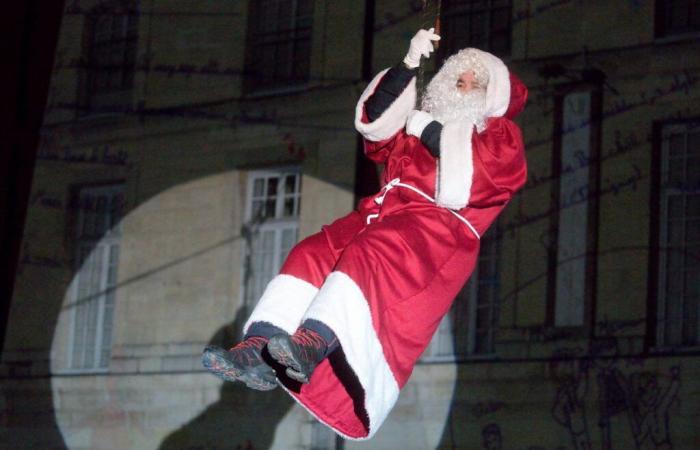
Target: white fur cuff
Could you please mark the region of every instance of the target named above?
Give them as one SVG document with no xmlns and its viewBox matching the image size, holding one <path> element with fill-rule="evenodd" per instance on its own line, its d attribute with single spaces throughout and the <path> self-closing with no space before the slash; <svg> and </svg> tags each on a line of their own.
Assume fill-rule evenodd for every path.
<svg viewBox="0 0 700 450">
<path fill-rule="evenodd" d="M 303 316 L 319 290 L 314 286 L 306 281 L 287 274 L 281 274 L 276 276 L 270 281 L 248 320 L 244 326 L 243 332 L 246 333 L 252 323 L 260 321 L 269 323 L 281 329 L 290 334 L 294 333 L 300 324 Z"/>
<path fill-rule="evenodd" d="M 405 126 L 408 115 L 414 107 L 416 100 L 416 81 L 415 77 L 411 80 L 409 84 L 382 115 L 372 122 L 363 124 L 362 120 L 365 102 L 374 92 L 383 77 L 389 69 L 385 69 L 375 76 L 363 92 L 356 106 L 355 121 L 355 127 L 367 140 L 376 142 L 390 138 Z"/>
<path fill-rule="evenodd" d="M 440 138 L 440 155 L 436 186 L 436 204 L 452 209 L 460 209 L 466 206 L 469 202 L 473 173 L 472 135 L 474 125 L 466 121 L 447 122 L 443 127 Z"/>
</svg>

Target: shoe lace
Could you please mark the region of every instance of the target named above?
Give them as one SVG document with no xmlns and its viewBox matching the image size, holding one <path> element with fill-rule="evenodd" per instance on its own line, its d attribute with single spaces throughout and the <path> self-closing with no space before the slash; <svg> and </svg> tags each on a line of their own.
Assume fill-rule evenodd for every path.
<svg viewBox="0 0 700 450">
<path fill-rule="evenodd" d="M 321 335 L 314 331 L 304 328 L 300 328 L 291 338 L 291 340 L 300 346 L 308 354 L 311 349 L 316 353 L 324 353 L 327 348 L 327 344 Z"/>
<path fill-rule="evenodd" d="M 267 343 L 268 339 L 260 336 L 253 336 L 247 338 L 229 350 L 229 355 L 235 360 L 245 365 L 257 365 L 262 361 L 261 358 L 260 353 L 262 349 Z"/>
<path fill-rule="evenodd" d="M 252 336 L 247 338 L 240 343 L 236 346 L 234 348 L 238 350 L 245 350 L 249 349 L 258 350 L 262 349 L 267 343 L 268 339 L 260 336 Z"/>
</svg>

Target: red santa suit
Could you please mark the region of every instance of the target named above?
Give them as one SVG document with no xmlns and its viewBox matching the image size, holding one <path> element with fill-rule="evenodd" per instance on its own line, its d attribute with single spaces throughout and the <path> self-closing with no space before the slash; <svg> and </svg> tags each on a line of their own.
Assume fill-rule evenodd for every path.
<svg viewBox="0 0 700 450">
<path fill-rule="evenodd" d="M 489 73 L 486 128 L 479 133 L 469 122 L 445 123 L 440 136 L 440 158 L 434 158 L 418 137 L 406 134 L 405 123 L 416 102 L 415 78 L 381 116 L 368 124 L 364 106 L 386 71 L 379 73 L 364 91 L 357 105 L 355 126 L 365 139 L 365 155 L 384 166 L 382 177 L 384 187 L 375 195 L 362 200 L 357 210 L 324 227 L 322 231 L 301 241 L 290 253 L 279 274 L 269 284 L 245 327 L 246 331 L 253 322 L 267 322 L 292 334 L 306 318 L 324 322 L 336 335 L 342 348 L 318 364 L 308 384 L 282 383 L 287 391 L 319 420 L 346 438 L 360 440 L 372 437 L 388 415 L 414 367 L 456 295 L 468 279 L 477 260 L 480 237 L 526 179 L 526 166 L 521 132 L 511 119 L 522 110 L 528 91 L 497 57 L 483 52 Z"/>
</svg>

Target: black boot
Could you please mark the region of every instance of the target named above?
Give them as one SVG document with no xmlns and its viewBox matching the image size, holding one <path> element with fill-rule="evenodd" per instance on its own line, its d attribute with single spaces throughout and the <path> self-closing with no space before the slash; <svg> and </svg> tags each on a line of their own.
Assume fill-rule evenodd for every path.
<svg viewBox="0 0 700 450">
<path fill-rule="evenodd" d="M 248 338 L 229 350 L 214 346 L 209 346 L 204 349 L 202 359 L 204 367 L 220 378 L 226 381 L 240 381 L 250 388 L 263 391 L 272 390 L 277 386 L 275 373 L 272 368 L 265 363 L 261 355 L 262 351 L 268 342 L 267 337 L 253 336 Z"/>
<path fill-rule="evenodd" d="M 321 335 L 314 331 L 301 327 L 293 335 L 283 334 L 278 334 L 271 337 L 267 345 L 267 349 L 271 357 L 279 363 L 287 367 L 286 372 L 287 376 L 302 383 L 308 383 L 312 373 L 315 368 L 325 357 L 328 350 L 328 345 Z"/>
</svg>

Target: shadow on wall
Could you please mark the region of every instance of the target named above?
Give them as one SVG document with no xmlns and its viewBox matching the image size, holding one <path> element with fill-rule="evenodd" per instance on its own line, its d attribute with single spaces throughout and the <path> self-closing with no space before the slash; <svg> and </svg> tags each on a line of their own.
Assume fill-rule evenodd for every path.
<svg viewBox="0 0 700 450">
<path fill-rule="evenodd" d="M 223 382 L 220 392 L 220 398 L 199 415 L 166 437 L 159 447 L 160 450 L 249 450 L 268 449 L 272 444 L 278 424 L 293 405 L 294 401 L 279 388 L 266 392 L 256 391 L 248 388 L 242 383 Z M 209 344 L 228 348 L 240 339 L 242 327 L 247 317 L 243 313 L 245 309 L 239 309 L 234 322 L 219 329 L 210 340 Z"/>
</svg>

